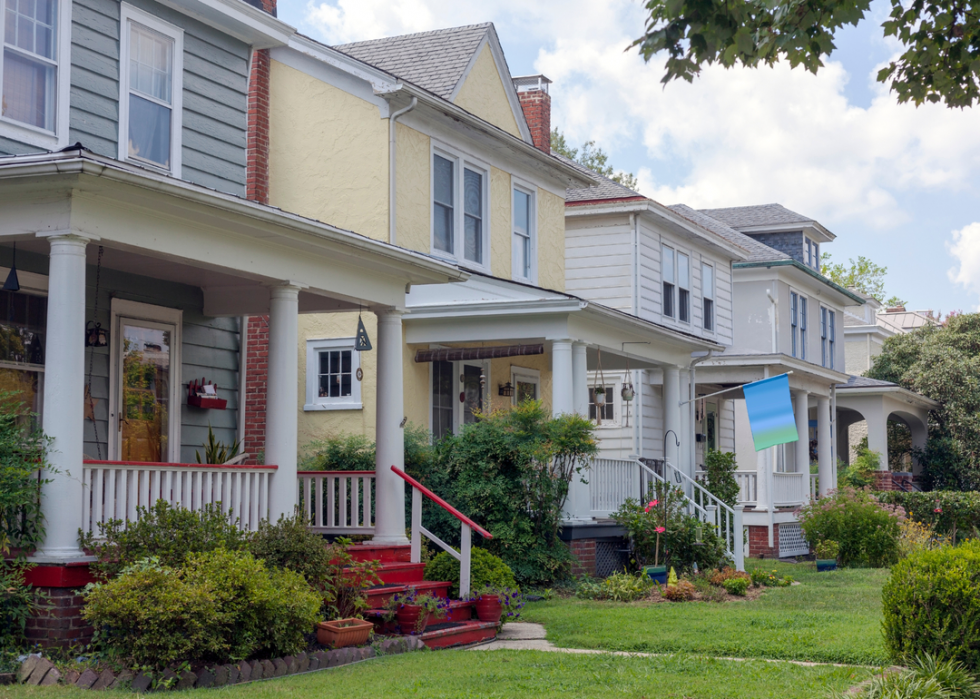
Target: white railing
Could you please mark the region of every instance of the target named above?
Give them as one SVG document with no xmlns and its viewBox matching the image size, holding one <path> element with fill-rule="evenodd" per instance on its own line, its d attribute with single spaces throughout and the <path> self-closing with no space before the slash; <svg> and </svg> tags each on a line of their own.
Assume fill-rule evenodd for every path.
<svg viewBox="0 0 980 699">
<path fill-rule="evenodd" d="M 772 501 L 775 507 L 801 505 L 806 503 L 809 499 L 809 495 L 807 491 L 807 478 L 810 474 L 802 473 L 775 472 L 772 479 L 773 487 Z"/>
<path fill-rule="evenodd" d="M 746 505 L 755 505 L 758 501 L 758 474 L 754 471 L 737 471 L 733 474 L 739 487 L 738 503 Z"/>
<path fill-rule="evenodd" d="M 810 499 L 814 500 L 818 499 L 818 478 L 817 474 L 809 474 L 809 487 Z"/>
<path fill-rule="evenodd" d="M 309 529 L 314 532 L 341 535 L 372 534 L 375 529 L 375 520 L 373 511 L 375 471 L 300 471 L 298 475 L 299 493 L 298 504 L 301 512 L 305 514 Z"/>
<path fill-rule="evenodd" d="M 137 507 L 149 508 L 159 500 L 167 501 L 171 506 L 200 511 L 204 506 L 219 504 L 223 512 L 237 518 L 242 529 L 253 531 L 257 529 L 259 521 L 268 518 L 268 493 L 270 476 L 276 472 L 277 466 L 214 465 L 142 462 L 84 461 L 83 466 L 83 509 L 82 532 L 99 535 L 99 525 L 114 519 L 130 522 L 138 519 Z"/>
<path fill-rule="evenodd" d="M 594 458 L 588 473 L 589 483 L 590 509 L 593 517 L 607 517 L 614 512 L 629 498 L 638 499 L 642 494 L 639 462 L 631 460 L 600 458 Z"/>
</svg>

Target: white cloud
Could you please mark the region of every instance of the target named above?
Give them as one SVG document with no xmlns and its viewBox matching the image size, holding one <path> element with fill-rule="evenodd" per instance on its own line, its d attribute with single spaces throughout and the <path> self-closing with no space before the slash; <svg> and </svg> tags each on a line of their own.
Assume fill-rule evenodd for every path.
<svg viewBox="0 0 980 699">
<path fill-rule="evenodd" d="M 980 295 L 980 222 L 974 222 L 961 229 L 952 232 L 952 240 L 946 242 L 947 252 L 956 259 L 957 265 L 949 269 L 948 274 L 950 281 L 963 287 L 972 293 Z M 980 310 L 979 303 L 976 310 Z"/>
</svg>

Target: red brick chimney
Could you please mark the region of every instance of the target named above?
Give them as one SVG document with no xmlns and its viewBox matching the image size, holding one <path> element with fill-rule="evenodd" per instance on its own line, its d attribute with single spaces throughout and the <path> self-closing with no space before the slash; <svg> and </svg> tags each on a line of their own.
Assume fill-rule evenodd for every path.
<svg viewBox="0 0 980 699">
<path fill-rule="evenodd" d="M 269 112 L 271 59 L 268 49 L 253 51 L 249 85 L 247 115 L 247 148 L 246 197 L 261 204 L 269 204 L 269 180 L 268 169 L 269 147 Z"/>
<path fill-rule="evenodd" d="M 549 91 L 550 80 L 542 75 L 514 77 L 513 82 L 518 94 L 526 121 L 529 128 L 534 146 L 547 153 L 551 154 L 551 126 L 550 122 L 551 108 L 551 101 Z"/>
</svg>

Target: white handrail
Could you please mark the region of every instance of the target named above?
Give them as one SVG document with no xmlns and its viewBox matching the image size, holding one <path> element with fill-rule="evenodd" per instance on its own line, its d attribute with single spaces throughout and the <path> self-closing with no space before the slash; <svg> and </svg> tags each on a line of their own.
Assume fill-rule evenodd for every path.
<svg viewBox="0 0 980 699">
<path fill-rule="evenodd" d="M 297 474 L 300 489 L 298 503 L 300 510 L 305 516 L 308 528 L 313 532 L 340 535 L 374 534 L 375 528 L 373 511 L 375 471 L 302 471 Z"/>
<path fill-rule="evenodd" d="M 758 500 L 758 474 L 754 471 L 736 471 L 733 474 L 739 486 L 739 493 L 737 502 L 741 504 L 746 504 L 755 505 Z"/>
</svg>

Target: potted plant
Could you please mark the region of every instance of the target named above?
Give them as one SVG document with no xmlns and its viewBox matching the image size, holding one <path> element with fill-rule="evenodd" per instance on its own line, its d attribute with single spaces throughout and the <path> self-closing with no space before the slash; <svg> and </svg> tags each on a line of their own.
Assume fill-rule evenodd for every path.
<svg viewBox="0 0 980 699">
<path fill-rule="evenodd" d="M 606 400 L 605 393 L 605 388 L 602 386 L 598 386 L 594 388 L 594 403 L 597 407 L 601 407 L 605 405 Z"/>
<path fill-rule="evenodd" d="M 427 626 L 430 616 L 437 619 L 445 616 L 449 608 L 449 599 L 439 598 L 428 593 L 418 594 L 414 588 L 406 592 L 393 595 L 385 604 L 385 621 L 396 620 L 402 634 L 422 634 Z"/>
<path fill-rule="evenodd" d="M 374 625 L 371 622 L 356 618 L 348 618 L 319 622 L 316 627 L 317 641 L 324 646 L 330 646 L 336 649 L 351 646 L 356 646 L 366 644 Z"/>
<path fill-rule="evenodd" d="M 838 542 L 831 540 L 823 540 L 818 543 L 815 548 L 816 558 L 816 567 L 819 572 L 836 570 L 837 566 L 837 559 L 839 552 L 839 546 Z"/>
</svg>

